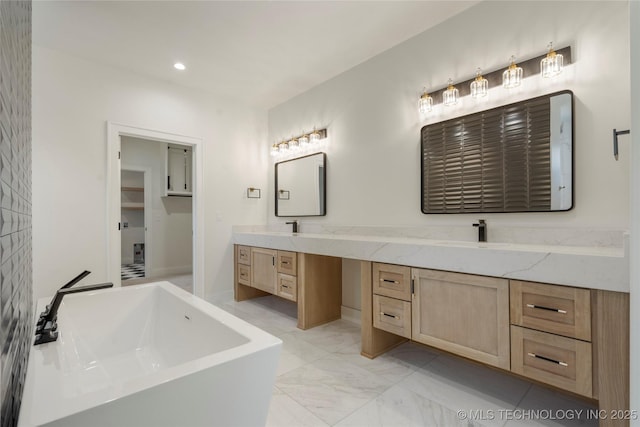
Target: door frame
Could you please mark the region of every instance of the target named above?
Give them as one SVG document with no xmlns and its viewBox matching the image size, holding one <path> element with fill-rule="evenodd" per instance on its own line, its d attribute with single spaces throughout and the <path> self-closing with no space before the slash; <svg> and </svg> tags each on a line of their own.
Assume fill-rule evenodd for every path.
<svg viewBox="0 0 640 427">
<path fill-rule="evenodd" d="M 151 273 L 152 257 L 153 254 L 151 241 L 153 235 L 151 231 L 152 227 L 152 193 L 151 168 L 124 163 L 121 162 L 120 169 L 122 171 L 124 170 L 143 173 L 144 181 L 144 211 L 143 215 L 144 219 L 144 223 L 145 265 L 145 277 L 149 277 Z M 121 264 L 122 255 L 119 259 Z"/>
<path fill-rule="evenodd" d="M 121 167 L 120 152 L 121 142 L 120 137 L 126 136 L 164 143 L 175 143 L 193 146 L 193 156 L 192 179 L 193 184 L 192 211 L 193 218 L 192 239 L 193 265 L 193 294 L 204 299 L 204 172 L 203 168 L 204 144 L 201 138 L 133 126 L 107 121 L 107 175 L 106 179 L 107 211 L 106 216 L 107 220 L 105 229 L 107 242 L 105 257 L 107 264 L 107 279 L 117 286 L 121 285 L 120 273 L 121 247 L 121 238 L 119 228 L 121 203 L 120 198 L 120 173 Z"/>
</svg>

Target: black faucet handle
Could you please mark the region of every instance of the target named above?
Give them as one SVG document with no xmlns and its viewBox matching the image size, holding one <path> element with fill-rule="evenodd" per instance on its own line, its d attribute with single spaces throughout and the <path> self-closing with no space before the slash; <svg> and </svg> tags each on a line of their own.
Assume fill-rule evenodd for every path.
<svg viewBox="0 0 640 427">
<path fill-rule="evenodd" d="M 292 231 L 293 233 L 297 233 L 298 231 L 298 222 L 297 220 L 293 220 L 295 221 L 286 222 L 286 224 L 291 224 L 292 226 Z"/>
</svg>

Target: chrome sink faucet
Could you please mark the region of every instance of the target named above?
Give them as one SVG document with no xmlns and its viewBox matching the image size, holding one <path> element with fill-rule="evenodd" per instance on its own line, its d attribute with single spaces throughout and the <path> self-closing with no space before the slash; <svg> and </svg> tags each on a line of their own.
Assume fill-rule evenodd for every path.
<svg viewBox="0 0 640 427">
<path fill-rule="evenodd" d="M 298 231 L 298 221 L 296 220 L 290 222 L 286 222 L 286 224 L 291 224 L 292 226 L 292 231 L 293 233 L 297 233 Z"/>
<path fill-rule="evenodd" d="M 486 220 L 481 219 L 476 223 L 472 224 L 473 226 L 478 228 L 478 242 L 486 242 L 487 240 L 487 225 L 485 221 Z"/>
</svg>

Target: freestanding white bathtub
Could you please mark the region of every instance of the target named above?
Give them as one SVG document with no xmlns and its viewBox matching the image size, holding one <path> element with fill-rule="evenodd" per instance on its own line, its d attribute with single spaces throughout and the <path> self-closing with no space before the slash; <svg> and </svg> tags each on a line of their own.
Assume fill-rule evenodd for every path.
<svg viewBox="0 0 640 427">
<path fill-rule="evenodd" d="M 282 343 L 279 339 L 184 291 L 167 282 L 97 291 L 65 296 L 58 312 L 59 340 L 31 348 L 18 426 L 82 426 L 136 426 L 261 426 L 265 424 Z M 38 301 L 37 314 L 43 310 L 49 299 Z"/>
</svg>

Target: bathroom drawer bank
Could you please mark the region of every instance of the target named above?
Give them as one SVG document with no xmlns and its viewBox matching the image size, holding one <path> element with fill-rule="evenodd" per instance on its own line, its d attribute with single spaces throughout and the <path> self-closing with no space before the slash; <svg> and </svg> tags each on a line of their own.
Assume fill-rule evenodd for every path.
<svg viewBox="0 0 640 427">
<path fill-rule="evenodd" d="M 362 356 L 374 358 L 408 339 L 522 376 L 541 383 L 598 401 L 599 408 L 608 411 L 629 409 L 629 295 L 625 293 L 548 284 L 372 262 L 361 261 L 362 333 Z M 620 425 L 618 421 L 602 419 L 599 425 Z"/>
<path fill-rule="evenodd" d="M 237 302 L 267 295 L 274 295 L 297 303 L 298 327 L 303 330 L 339 319 L 341 315 L 342 295 L 342 258 L 243 245 L 234 245 L 234 297 Z"/>
</svg>

